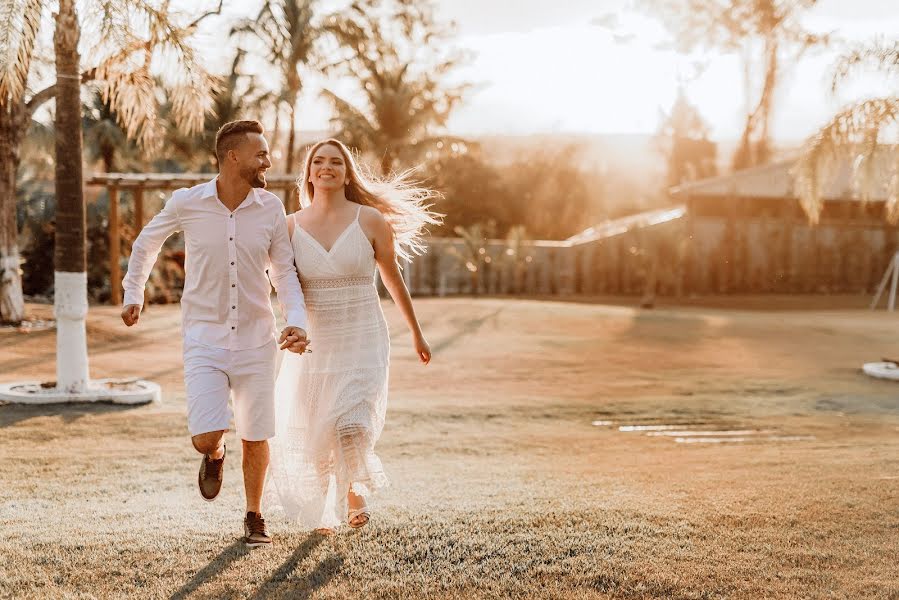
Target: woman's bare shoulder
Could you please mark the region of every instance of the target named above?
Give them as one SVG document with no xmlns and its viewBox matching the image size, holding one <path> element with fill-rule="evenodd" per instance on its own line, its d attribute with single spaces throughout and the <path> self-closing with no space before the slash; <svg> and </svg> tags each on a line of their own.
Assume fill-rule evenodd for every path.
<svg viewBox="0 0 899 600">
<path fill-rule="evenodd" d="M 387 222 L 381 211 L 374 207 L 365 205 L 362 205 L 359 215 L 360 224 L 364 227 L 369 226 L 373 228 L 379 228 L 385 226 Z"/>
</svg>

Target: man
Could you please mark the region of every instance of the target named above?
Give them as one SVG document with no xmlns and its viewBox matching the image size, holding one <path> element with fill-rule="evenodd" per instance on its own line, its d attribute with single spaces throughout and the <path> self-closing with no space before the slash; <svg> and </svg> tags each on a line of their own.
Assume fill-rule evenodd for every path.
<svg viewBox="0 0 899 600">
<path fill-rule="evenodd" d="M 185 377 L 189 429 L 194 447 L 203 454 L 198 479 L 201 496 L 209 502 L 216 498 L 221 488 L 226 449 L 222 439 L 230 424 L 229 396 L 233 398 L 236 433 L 242 439 L 244 484 L 246 496 L 245 543 L 251 547 L 271 545 L 271 539 L 259 509 L 269 458 L 268 439 L 275 434 L 274 382 L 277 347 L 299 353 L 307 351 L 306 318 L 303 295 L 295 268 L 293 250 L 288 235 L 283 205 L 277 196 L 265 190 L 265 174 L 271 163 L 261 124 L 256 121 L 231 121 L 217 132 L 215 149 L 220 168 L 217 178 L 189 189 L 178 189 L 135 240 L 124 282 L 123 322 L 130 327 L 138 322 L 142 306 L 144 287 L 164 241 L 174 232 L 183 230 L 186 253 L 185 284 L 181 302 Z M 276 343 L 269 282 L 275 287 L 287 324 Z"/>
</svg>

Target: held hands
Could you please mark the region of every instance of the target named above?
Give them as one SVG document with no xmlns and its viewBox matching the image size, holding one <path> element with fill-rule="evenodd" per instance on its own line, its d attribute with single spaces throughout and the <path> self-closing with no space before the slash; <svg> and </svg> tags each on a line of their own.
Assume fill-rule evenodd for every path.
<svg viewBox="0 0 899 600">
<path fill-rule="evenodd" d="M 415 350 L 421 362 L 426 365 L 431 361 L 431 350 L 429 345 L 422 334 L 420 334 L 415 336 L 414 341 Z"/>
<path fill-rule="evenodd" d="M 121 313 L 121 317 L 126 326 L 130 327 L 138 323 L 142 306 L 135 304 L 129 304 L 124 306 Z"/>
<path fill-rule="evenodd" d="M 307 352 L 311 352 L 311 349 L 307 349 L 309 342 L 306 332 L 301 328 L 292 326 L 288 326 L 283 329 L 278 341 L 280 350 L 286 349 L 292 352 L 300 354 Z"/>
</svg>

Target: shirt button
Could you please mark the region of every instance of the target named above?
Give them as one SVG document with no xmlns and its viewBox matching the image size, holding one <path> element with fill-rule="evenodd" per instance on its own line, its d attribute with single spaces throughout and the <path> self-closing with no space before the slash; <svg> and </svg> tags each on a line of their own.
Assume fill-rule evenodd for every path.
<svg viewBox="0 0 899 600">
<path fill-rule="evenodd" d="M 236 287 L 236 284 L 231 284 L 232 289 L 233 288 Z"/>
<path fill-rule="evenodd" d="M 236 306 L 232 306 L 232 309 L 236 309 Z"/>
<path fill-rule="evenodd" d="M 229 241 L 233 241 L 234 238 L 233 237 L 229 237 Z"/>
<path fill-rule="evenodd" d="M 233 326 L 232 325 L 231 330 L 235 330 L 235 326 Z"/>
<path fill-rule="evenodd" d="M 232 261 L 230 264 L 231 264 L 232 266 L 236 263 Z"/>
<path fill-rule="evenodd" d="M 233 219 L 233 214 L 229 215 L 230 216 L 228 217 Z"/>
</svg>

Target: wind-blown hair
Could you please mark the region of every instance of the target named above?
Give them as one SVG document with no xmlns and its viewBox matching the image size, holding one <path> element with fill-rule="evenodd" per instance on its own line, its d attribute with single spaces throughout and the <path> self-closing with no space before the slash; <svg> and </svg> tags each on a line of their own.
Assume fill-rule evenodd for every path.
<svg viewBox="0 0 899 600">
<path fill-rule="evenodd" d="M 329 138 L 314 144 L 307 153 L 302 178 L 298 183 L 301 206 L 308 207 L 314 202 L 314 185 L 309 181 L 313 159 L 318 149 L 325 145 L 332 145 L 339 150 L 345 162 L 348 182 L 345 189 L 345 197 L 352 202 L 373 207 L 380 211 L 393 230 L 395 252 L 399 258 L 409 261 L 415 256 L 424 254 L 425 248 L 422 238 L 428 225 L 440 225 L 443 215 L 430 210 L 432 200 L 440 196 L 438 192 L 421 186 L 411 178 L 412 169 L 386 178 L 380 178 L 373 175 L 368 168 L 354 158 L 353 153 L 339 140 Z"/>
</svg>

